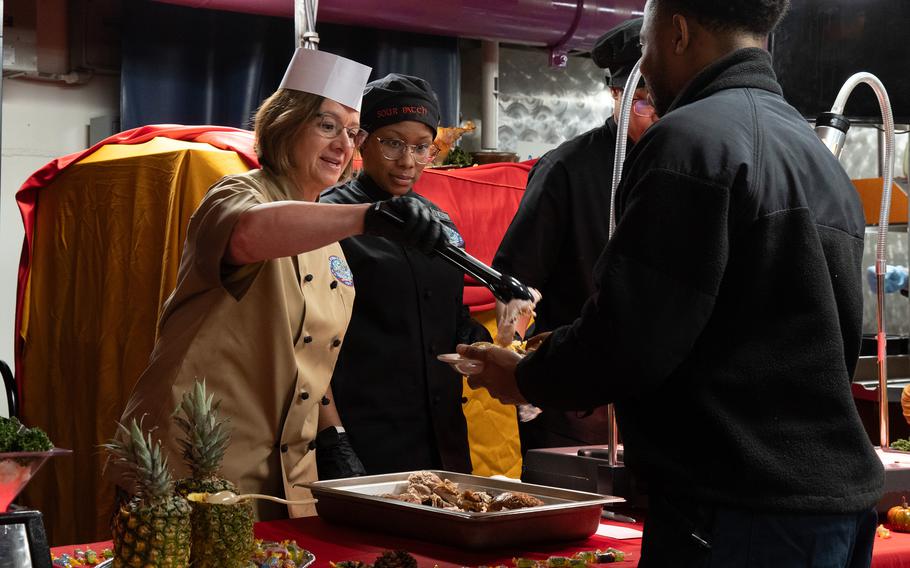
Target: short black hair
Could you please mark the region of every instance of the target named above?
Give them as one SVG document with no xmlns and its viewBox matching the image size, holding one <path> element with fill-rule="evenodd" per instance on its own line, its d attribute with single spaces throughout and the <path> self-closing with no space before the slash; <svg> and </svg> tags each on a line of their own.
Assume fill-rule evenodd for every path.
<svg viewBox="0 0 910 568">
<path fill-rule="evenodd" d="M 759 36 L 766 36 L 772 32 L 790 6 L 790 0 L 654 0 L 659 9 L 673 9 L 693 17 L 706 27 L 718 30 L 731 31 L 744 31 Z"/>
</svg>

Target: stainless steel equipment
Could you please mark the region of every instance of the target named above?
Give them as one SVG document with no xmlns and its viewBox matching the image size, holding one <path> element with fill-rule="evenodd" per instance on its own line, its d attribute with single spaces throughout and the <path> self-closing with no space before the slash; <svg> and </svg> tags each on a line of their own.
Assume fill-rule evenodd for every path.
<svg viewBox="0 0 910 568">
<path fill-rule="evenodd" d="M 52 564 L 41 513 L 33 510 L 11 510 L 0 514 L 0 568 L 51 568 Z"/>
<path fill-rule="evenodd" d="M 887 343 L 884 312 L 885 298 L 885 279 L 887 268 L 886 249 L 893 177 L 894 122 L 889 96 L 882 82 L 874 75 L 862 71 L 849 77 L 840 90 L 829 113 L 823 113 L 816 122 L 816 133 L 837 158 L 841 154 L 849 123 L 843 114 L 847 101 L 855 88 L 863 82 L 872 88 L 878 100 L 885 132 L 885 151 L 883 159 L 883 186 L 880 210 L 875 269 L 877 284 L 877 354 L 879 389 L 880 447 L 887 451 L 890 445 L 889 430 L 887 385 Z"/>
<path fill-rule="evenodd" d="M 447 510 L 404 502 L 378 496 L 387 493 L 399 494 L 407 486 L 408 472 L 304 483 L 318 500 L 316 506 L 319 516 L 329 521 L 353 525 L 383 532 L 389 532 L 469 549 L 499 548 L 532 543 L 586 538 L 598 530 L 603 504 L 622 502 L 622 498 L 444 471 L 433 471 L 439 477 L 453 481 L 462 489 L 486 491 L 494 496 L 507 491 L 520 491 L 541 499 L 545 505 L 521 509 L 482 513 Z"/>
<path fill-rule="evenodd" d="M 616 458 L 620 463 L 611 463 L 611 446 L 578 446 L 574 447 L 550 448 L 529 450 L 523 458 L 522 480 L 531 483 L 548 485 L 575 490 L 622 497 L 625 501 L 621 508 L 645 509 L 647 505 L 646 487 L 622 465 L 623 451 L 621 446 L 616 447 Z"/>
</svg>

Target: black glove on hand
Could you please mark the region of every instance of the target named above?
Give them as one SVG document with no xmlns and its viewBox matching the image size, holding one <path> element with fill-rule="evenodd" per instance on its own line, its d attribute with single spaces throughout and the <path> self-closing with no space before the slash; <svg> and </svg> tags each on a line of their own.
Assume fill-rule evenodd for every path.
<svg viewBox="0 0 910 568">
<path fill-rule="evenodd" d="M 456 342 L 470 345 L 476 342 L 493 342 L 493 338 L 485 326 L 470 317 L 468 308 L 463 306 L 463 312 L 456 326 Z"/>
<path fill-rule="evenodd" d="M 317 471 L 318 477 L 321 480 L 361 476 L 366 474 L 365 469 L 352 447 L 345 432 L 339 432 L 332 426 L 320 431 L 315 438 Z"/>
<path fill-rule="evenodd" d="M 428 255 L 439 246 L 444 245 L 447 241 L 441 222 L 437 219 L 430 208 L 415 198 L 405 196 L 374 203 L 367 210 L 364 220 L 364 234 L 383 237 L 415 248 Z M 403 223 L 399 223 L 389 217 L 397 217 Z"/>
</svg>

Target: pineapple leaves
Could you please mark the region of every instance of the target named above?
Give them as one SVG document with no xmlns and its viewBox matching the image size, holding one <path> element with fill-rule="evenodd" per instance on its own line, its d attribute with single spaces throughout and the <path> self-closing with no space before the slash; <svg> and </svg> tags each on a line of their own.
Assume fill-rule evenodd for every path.
<svg viewBox="0 0 910 568">
<path fill-rule="evenodd" d="M 219 469 L 230 440 L 230 430 L 226 424 L 227 420 L 218 420 L 216 415 L 222 401 L 214 401 L 214 394 L 207 394 L 204 381 L 196 381 L 192 390 L 184 394 L 180 403 L 172 416 L 183 434 L 179 442 L 184 460 L 192 470 L 194 477 L 204 477 L 214 475 Z"/>
</svg>

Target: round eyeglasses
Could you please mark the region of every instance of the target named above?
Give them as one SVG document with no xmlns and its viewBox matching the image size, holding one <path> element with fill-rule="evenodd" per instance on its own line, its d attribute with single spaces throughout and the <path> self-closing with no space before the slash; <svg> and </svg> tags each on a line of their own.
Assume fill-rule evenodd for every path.
<svg viewBox="0 0 910 568">
<path fill-rule="evenodd" d="M 364 130 L 360 128 L 348 127 L 344 127 L 340 120 L 335 115 L 328 113 L 317 113 L 318 122 L 316 125 L 316 129 L 319 134 L 326 138 L 335 138 L 345 134 L 354 147 L 359 147 L 366 140 L 368 133 Z"/>
<path fill-rule="evenodd" d="M 418 164 L 426 164 L 432 161 L 440 151 L 433 143 L 409 144 L 402 140 L 393 138 L 376 138 L 380 145 L 380 150 L 384 158 L 391 161 L 395 161 L 401 159 L 407 150 L 411 153 Z"/>
</svg>

